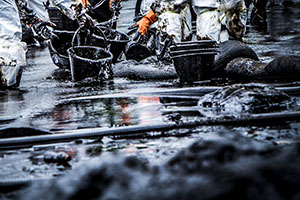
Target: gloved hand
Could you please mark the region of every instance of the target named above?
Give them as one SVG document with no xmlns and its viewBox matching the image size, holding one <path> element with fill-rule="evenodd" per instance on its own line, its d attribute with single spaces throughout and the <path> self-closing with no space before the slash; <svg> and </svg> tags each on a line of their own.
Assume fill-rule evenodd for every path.
<svg viewBox="0 0 300 200">
<path fill-rule="evenodd" d="M 141 35 L 145 35 L 147 32 L 150 25 L 153 24 L 156 20 L 157 22 L 157 17 L 155 13 L 154 13 L 152 9 L 144 16 L 144 17 L 135 24 L 135 26 L 139 26 L 138 31 Z"/>
<path fill-rule="evenodd" d="M 56 25 L 50 22 L 41 20 L 42 19 L 37 19 L 37 21 L 33 24 L 30 25 L 33 29 L 35 33 L 36 33 L 38 37 L 44 40 L 46 40 L 52 37 L 53 36 L 52 34 L 52 30 L 48 27 L 55 27 Z"/>
</svg>

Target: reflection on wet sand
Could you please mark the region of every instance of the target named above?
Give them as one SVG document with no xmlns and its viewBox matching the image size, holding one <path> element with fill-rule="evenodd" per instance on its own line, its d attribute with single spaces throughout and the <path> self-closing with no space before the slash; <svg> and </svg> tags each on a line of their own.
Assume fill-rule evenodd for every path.
<svg viewBox="0 0 300 200">
<path fill-rule="evenodd" d="M 162 105 L 159 97 L 151 96 L 137 96 L 139 97 L 125 98 L 111 98 L 99 99 L 96 101 L 88 101 L 76 102 L 75 104 L 59 105 L 49 112 L 44 113 L 44 117 L 51 116 L 47 121 L 48 125 L 53 124 L 51 130 L 74 129 L 83 128 L 107 127 L 137 125 L 147 125 L 153 123 L 162 121 L 161 114 L 159 110 Z M 45 122 L 40 115 L 40 119 L 35 119 L 41 123 L 45 123 Z"/>
</svg>

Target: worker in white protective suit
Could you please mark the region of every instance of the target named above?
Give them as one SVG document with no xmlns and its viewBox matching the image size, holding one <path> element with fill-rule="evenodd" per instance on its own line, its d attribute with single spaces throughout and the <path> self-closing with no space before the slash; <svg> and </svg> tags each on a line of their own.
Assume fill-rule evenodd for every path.
<svg viewBox="0 0 300 200">
<path fill-rule="evenodd" d="M 192 34 L 192 25 L 190 7 L 189 3 L 181 3 L 177 5 L 175 1 L 155 0 L 151 5 L 147 14 L 139 21 L 138 21 L 136 25 L 139 26 L 138 31 L 142 34 L 140 35 L 145 35 L 150 25 L 157 21 L 156 26 L 158 31 L 165 32 L 176 42 L 184 41 L 189 39 Z M 142 5 L 142 12 L 145 12 L 146 7 Z"/>
<path fill-rule="evenodd" d="M 0 89 L 8 87 L 18 86 L 20 75 L 22 71 L 22 66 L 26 65 L 26 55 L 25 57 L 26 49 L 26 43 L 21 42 L 22 36 L 22 29 L 17 6 L 14 0 L 1 0 L 0 3 Z"/>
<path fill-rule="evenodd" d="M 197 39 L 199 40 L 210 39 L 219 42 L 225 41 L 232 37 L 235 39 L 242 39 L 246 29 L 247 13 L 244 0 L 170 0 L 157 0 L 150 5 L 150 10 L 140 21 L 136 22 L 139 27 L 139 31 L 143 36 L 147 31 L 149 26 L 158 20 L 157 27 L 159 31 L 167 32 L 175 42 L 184 41 L 190 38 L 192 31 L 190 4 L 197 15 Z"/>
<path fill-rule="evenodd" d="M 37 0 L 1 0 L 0 3 L 0 89 L 11 87 L 18 87 L 20 80 L 22 72 L 22 67 L 26 65 L 26 56 L 27 44 L 22 41 L 22 27 L 23 15 L 24 7 L 20 8 L 20 4 L 21 5 L 33 6 L 28 10 L 32 9 L 35 17 L 33 21 L 38 22 L 39 24 L 39 28 L 42 26 L 46 26 L 50 23 L 40 23 L 48 20 L 48 15 L 41 1 Z M 27 25 L 33 25 L 32 23 Z"/>
</svg>

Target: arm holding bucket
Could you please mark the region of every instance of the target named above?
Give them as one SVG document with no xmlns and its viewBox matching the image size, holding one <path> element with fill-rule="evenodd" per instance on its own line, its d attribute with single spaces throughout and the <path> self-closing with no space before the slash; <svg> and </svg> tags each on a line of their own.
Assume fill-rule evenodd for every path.
<svg viewBox="0 0 300 200">
<path fill-rule="evenodd" d="M 136 23 L 136 26 L 139 26 L 138 31 L 141 35 L 145 35 L 148 30 L 149 26 L 155 22 L 156 20 L 157 22 L 157 17 L 155 13 L 154 13 L 152 9 L 150 9 L 150 11 L 140 20 Z"/>
</svg>

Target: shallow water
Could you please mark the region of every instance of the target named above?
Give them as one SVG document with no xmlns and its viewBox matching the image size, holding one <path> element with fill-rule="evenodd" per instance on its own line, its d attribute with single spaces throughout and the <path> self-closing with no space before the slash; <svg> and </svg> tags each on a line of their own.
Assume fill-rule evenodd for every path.
<svg viewBox="0 0 300 200">
<path fill-rule="evenodd" d="M 168 98 L 164 95 L 149 95 L 150 92 L 176 87 L 173 81 L 135 81 L 117 78 L 110 82 L 102 84 L 94 80 L 78 83 L 74 83 L 67 80 L 56 80 L 51 77 L 52 72 L 57 68 L 50 59 L 48 49 L 30 49 L 28 53 L 28 66 L 24 70 L 19 90 L 6 90 L 0 93 L 0 115 L 2 119 L 9 118 L 10 120 L 0 122 L 0 128 L 17 127 L 31 127 L 54 131 L 66 131 L 85 128 L 129 126 L 134 125 L 145 125 L 170 122 L 165 114 L 167 109 L 190 109 L 197 105 L 197 101 L 184 95 L 179 98 Z M 5 181 L 24 179 L 51 178 L 62 175 L 65 171 L 76 167 L 81 163 L 99 156 L 109 156 L 116 152 L 128 155 L 135 155 L 146 158 L 150 163 L 159 163 L 164 162 L 171 156 L 197 139 L 204 137 L 220 130 L 227 129 L 233 130 L 243 135 L 271 143 L 286 144 L 297 141 L 299 137 L 299 123 L 283 123 L 281 124 L 272 124 L 266 127 L 252 126 L 242 127 L 204 126 L 192 129 L 161 132 L 152 132 L 145 135 L 111 138 L 113 137 L 104 137 L 102 141 L 91 139 L 72 142 L 46 145 L 38 145 L 20 150 L 0 151 L 0 180 Z M 293 54 L 298 55 L 300 51 L 299 39 L 300 21 L 299 4 L 288 8 L 284 8 L 280 6 L 269 8 L 267 26 L 262 30 L 250 26 L 245 38 L 247 43 L 253 48 L 263 62 L 269 62 L 276 56 Z M 131 20 L 133 16 L 134 0 L 122 1 L 123 7 L 118 28 L 123 32 L 127 32 L 127 27 L 133 24 Z M 44 156 L 46 152 L 66 152 L 73 158 L 67 164 L 45 163 Z M 191 110 L 182 115 L 184 120 L 192 121 L 199 112 Z"/>
<path fill-rule="evenodd" d="M 292 6 L 286 7 L 279 5 L 274 6 L 268 8 L 267 13 L 267 24 L 263 27 L 257 27 L 249 26 L 247 31 L 246 40 L 257 54 L 260 59 L 261 60 L 267 63 L 274 59 L 276 57 L 286 55 L 299 55 L 300 50 L 299 43 L 300 39 L 299 34 L 300 30 L 299 29 L 300 24 L 299 17 L 300 2 L 295 1 L 293 2 L 298 2 Z"/>
</svg>

